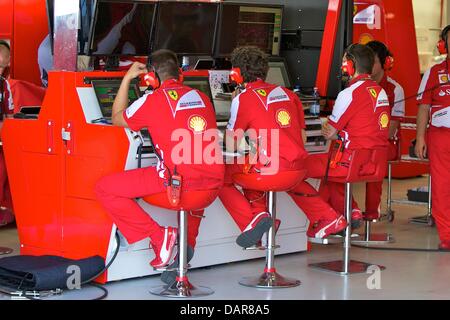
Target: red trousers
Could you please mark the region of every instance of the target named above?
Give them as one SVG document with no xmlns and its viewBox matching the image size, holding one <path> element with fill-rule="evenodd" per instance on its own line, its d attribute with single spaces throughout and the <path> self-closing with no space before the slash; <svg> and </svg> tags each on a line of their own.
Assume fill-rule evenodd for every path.
<svg viewBox="0 0 450 320">
<path fill-rule="evenodd" d="M 441 241 L 450 241 L 450 164 L 450 129 L 446 128 L 430 128 L 427 133 L 428 141 L 428 154 L 430 162 L 430 171 L 432 179 L 432 213 L 436 223 L 438 233 Z"/>
<path fill-rule="evenodd" d="M 380 207 L 382 194 L 383 180 L 378 182 L 370 182 L 366 184 L 365 212 L 368 214 L 380 214 Z M 397 159 L 398 155 L 398 145 L 391 142 L 388 147 L 388 161 L 392 161 Z"/>
<path fill-rule="evenodd" d="M 99 201 L 105 209 L 126 239 L 131 244 L 155 235 L 160 229 L 159 224 L 145 211 L 144 211 L 134 199 L 167 191 L 155 168 L 151 167 L 147 168 L 137 169 L 109 175 L 100 179 L 95 188 L 96 195 Z M 198 216 L 203 216 L 203 210 L 188 214 L 188 244 L 194 248 L 199 227 L 202 219 Z"/>
<path fill-rule="evenodd" d="M 227 165 L 226 169 L 224 186 L 219 194 L 219 197 L 225 208 L 226 208 L 241 231 L 243 231 L 251 221 L 255 215 L 261 212 L 268 211 L 266 200 L 265 193 L 257 191 L 244 189 L 242 193 L 237 189 L 232 179 L 233 174 L 238 173 L 242 173 L 242 165 L 232 164 L 234 165 Z M 318 193 L 311 185 L 304 181 L 302 181 L 292 190 L 288 192 L 296 204 L 305 214 L 312 224 L 319 220 L 324 219 L 328 220 L 337 218 L 337 213 L 325 200 L 320 197 Z M 323 165 L 326 166 L 326 160 Z"/>
</svg>

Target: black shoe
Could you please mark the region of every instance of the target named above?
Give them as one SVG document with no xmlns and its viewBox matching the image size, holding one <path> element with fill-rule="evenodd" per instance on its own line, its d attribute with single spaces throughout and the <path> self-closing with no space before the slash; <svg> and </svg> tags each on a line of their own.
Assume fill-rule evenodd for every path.
<svg viewBox="0 0 450 320">
<path fill-rule="evenodd" d="M 271 227 L 273 223 L 272 217 L 266 212 L 262 212 L 254 217 L 253 219 L 244 231 L 240 234 L 236 240 L 236 243 L 240 246 L 244 248 L 255 246 L 261 239 L 264 233 L 266 233 Z"/>
<path fill-rule="evenodd" d="M 176 281 L 177 274 L 177 270 L 171 270 L 169 271 L 163 271 L 161 275 L 161 281 L 165 283 L 170 285 Z M 194 255 L 194 249 L 190 246 L 188 244 L 187 249 L 187 262 L 189 263 L 192 259 Z M 177 254 L 173 262 L 166 268 L 170 269 L 174 269 L 178 267 L 178 254 Z"/>
</svg>

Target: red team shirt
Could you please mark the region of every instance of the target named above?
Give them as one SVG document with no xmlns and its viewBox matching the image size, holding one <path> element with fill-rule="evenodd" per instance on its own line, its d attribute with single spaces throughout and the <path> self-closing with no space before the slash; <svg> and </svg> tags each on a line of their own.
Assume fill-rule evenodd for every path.
<svg viewBox="0 0 450 320">
<path fill-rule="evenodd" d="M 432 67 L 431 69 L 427 70 L 422 79 L 418 95 L 418 104 L 431 105 L 430 112 L 430 129 L 432 130 L 438 128 L 450 128 L 450 86 L 448 64 L 448 60 L 443 62 Z"/>
<path fill-rule="evenodd" d="M 124 111 L 123 116 L 132 131 L 137 131 L 143 128 L 148 128 L 157 151 L 162 158 L 163 164 L 159 160 L 157 168 L 159 175 L 163 180 L 168 178 L 167 166 L 173 175 L 175 163 L 177 167 L 177 173 L 183 177 L 183 188 L 194 190 L 219 188 L 222 184 L 224 173 L 224 165 L 218 159 L 222 157 L 221 150 L 218 146 L 218 135 L 214 109 L 206 95 L 199 91 L 183 85 L 176 80 L 167 80 L 156 90 L 151 94 L 145 95 L 136 101 Z M 178 129 L 185 129 L 179 131 L 182 136 L 172 140 L 172 134 Z M 216 158 L 203 158 L 203 154 L 216 156 Z M 204 134 L 207 130 L 210 137 L 206 139 Z M 182 157 L 185 161 L 181 161 L 178 156 Z"/>
<path fill-rule="evenodd" d="M 340 92 L 335 103 L 332 114 L 329 118 L 330 125 L 340 132 L 341 137 L 344 138 L 346 148 L 350 150 L 362 148 L 369 148 L 387 146 L 388 142 L 390 115 L 390 110 L 388 98 L 386 92 L 375 81 L 371 80 L 369 75 L 361 75 L 351 81 L 349 87 Z"/>
<path fill-rule="evenodd" d="M 270 156 L 271 144 L 272 144 L 270 130 L 273 129 L 279 129 L 279 141 L 276 142 L 279 146 L 279 151 L 280 169 L 287 169 L 301 166 L 303 160 L 308 155 L 305 151 L 301 134 L 301 130 L 305 128 L 304 113 L 302 104 L 298 97 L 288 89 L 258 80 L 247 85 L 245 90 L 232 100 L 231 115 L 227 129 L 233 131 L 240 129 L 244 131 L 251 129 L 258 131 L 260 129 L 267 129 L 267 152 Z"/>
<path fill-rule="evenodd" d="M 9 83 L 6 79 L 2 78 L 0 80 L 0 86 L 3 86 L 3 88 L 0 88 L 0 99 L 1 103 L 0 105 L 2 114 L 12 114 L 14 111 L 14 106 L 10 87 Z M 2 120 L 4 119 L 0 119 L 0 121 Z"/>
</svg>

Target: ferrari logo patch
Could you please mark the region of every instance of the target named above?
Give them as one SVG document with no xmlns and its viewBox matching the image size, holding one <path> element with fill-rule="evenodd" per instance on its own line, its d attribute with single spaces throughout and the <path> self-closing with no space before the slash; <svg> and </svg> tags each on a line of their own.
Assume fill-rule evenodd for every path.
<svg viewBox="0 0 450 320">
<path fill-rule="evenodd" d="M 198 115 L 194 115 L 193 117 L 192 115 L 188 121 L 188 125 L 189 127 L 195 134 L 204 132 L 207 124 L 205 119 L 202 116 Z"/>
<path fill-rule="evenodd" d="M 174 90 L 169 90 L 168 93 L 171 99 L 174 99 L 172 100 L 177 101 L 179 97 L 177 92 Z"/>
<path fill-rule="evenodd" d="M 370 88 L 368 89 L 373 98 L 377 98 L 378 94 L 377 92 L 374 88 Z"/>
<path fill-rule="evenodd" d="M 291 123 L 291 117 L 288 111 L 284 110 L 279 110 L 277 113 L 277 119 L 276 119 L 278 123 L 281 127 L 289 127 Z"/>
<path fill-rule="evenodd" d="M 255 91 L 257 92 L 257 93 L 264 97 L 268 96 L 267 95 L 267 92 L 266 91 L 262 89 L 259 89 Z"/>
<path fill-rule="evenodd" d="M 383 112 L 380 116 L 379 122 L 380 124 L 381 129 L 387 129 L 389 125 L 389 117 L 387 113 L 385 112 Z"/>
</svg>

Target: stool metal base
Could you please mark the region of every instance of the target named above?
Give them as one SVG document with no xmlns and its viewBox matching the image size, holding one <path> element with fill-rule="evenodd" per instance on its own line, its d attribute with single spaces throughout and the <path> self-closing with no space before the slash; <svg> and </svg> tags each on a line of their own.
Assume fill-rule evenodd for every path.
<svg viewBox="0 0 450 320">
<path fill-rule="evenodd" d="M 298 286 L 302 283 L 299 280 L 291 278 L 286 278 L 282 276 L 276 272 L 265 272 L 259 277 L 245 277 L 238 283 L 244 286 L 256 288 L 268 289 L 277 288 L 289 288 Z"/>
<path fill-rule="evenodd" d="M 150 290 L 150 293 L 161 297 L 176 298 L 190 298 L 201 297 L 211 295 L 215 292 L 209 288 L 205 287 L 198 287 L 194 286 L 188 281 L 177 281 L 170 285 L 164 285 L 155 287 Z"/>
<path fill-rule="evenodd" d="M 370 234 L 370 236 L 368 240 L 365 236 L 361 236 L 357 239 L 350 240 L 352 244 L 365 245 L 381 245 L 385 244 L 394 243 L 395 241 L 394 237 L 390 234 L 384 233 L 380 234 Z"/>
<path fill-rule="evenodd" d="M 13 252 L 13 249 L 5 247 L 0 247 L 0 255 L 5 255 L 9 254 Z"/>
<path fill-rule="evenodd" d="M 337 273 L 341 275 L 355 274 L 360 273 L 366 273 L 369 267 L 373 266 L 373 264 L 352 260 L 351 259 L 349 263 L 348 272 L 346 273 L 344 269 L 344 260 L 339 260 L 337 261 L 325 262 L 321 263 L 311 264 L 309 266 L 316 269 Z M 387 269 L 383 266 L 377 265 L 381 270 Z"/>
</svg>

